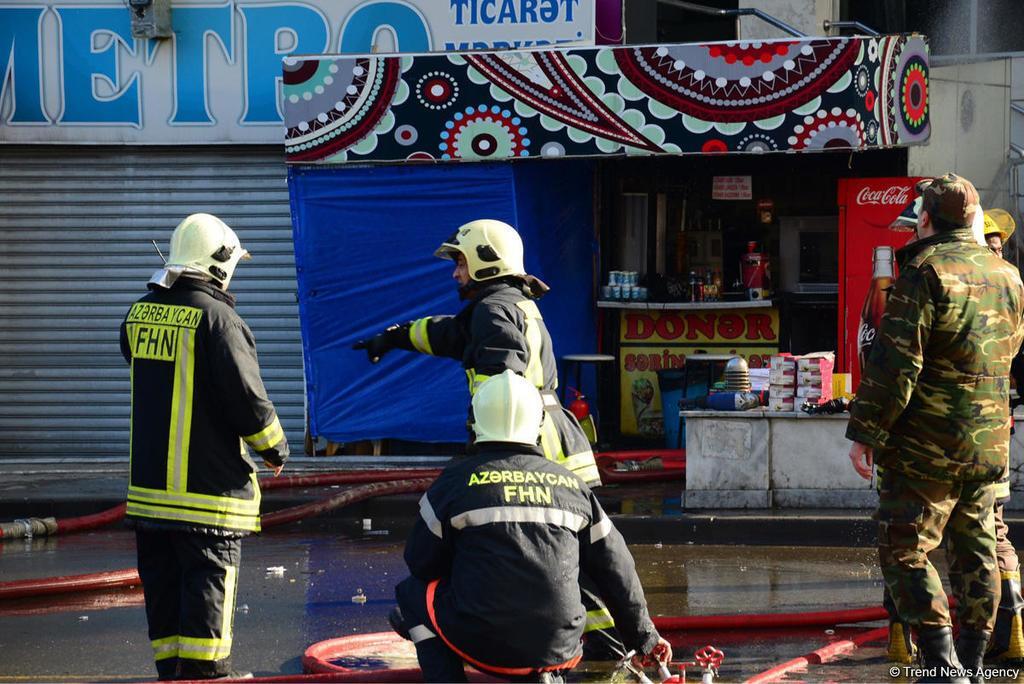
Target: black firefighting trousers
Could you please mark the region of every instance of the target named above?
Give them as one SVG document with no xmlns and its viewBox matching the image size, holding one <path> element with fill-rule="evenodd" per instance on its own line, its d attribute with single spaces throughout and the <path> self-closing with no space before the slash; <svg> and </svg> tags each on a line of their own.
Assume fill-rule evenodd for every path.
<svg viewBox="0 0 1024 684">
<path fill-rule="evenodd" d="M 149 633 L 159 678 L 208 678 L 224 675 L 231 671 L 230 656 L 238 573 L 242 539 L 174 531 L 136 530 L 138 568 L 144 591 Z"/>
</svg>

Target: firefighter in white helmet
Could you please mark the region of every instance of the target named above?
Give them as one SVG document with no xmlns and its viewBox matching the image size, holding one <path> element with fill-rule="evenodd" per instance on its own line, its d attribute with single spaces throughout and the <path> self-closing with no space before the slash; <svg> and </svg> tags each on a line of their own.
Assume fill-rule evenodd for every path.
<svg viewBox="0 0 1024 684">
<path fill-rule="evenodd" d="M 466 371 L 471 397 L 483 381 L 506 370 L 519 373 L 540 390 L 545 409 L 545 418 L 541 432 L 541 446 L 545 457 L 567 468 L 592 487 L 600 486 L 600 476 L 589 441 L 575 417 L 562 406 L 555 391 L 558 385 L 557 368 L 552 341 L 536 302 L 550 289 L 537 278 L 525 272 L 523 243 L 517 231 L 507 223 L 491 219 L 478 219 L 460 226 L 435 252 L 435 256 L 454 261 L 455 267 L 452 276 L 457 283 L 460 298 L 468 302 L 458 314 L 426 317 L 400 325 L 394 325 L 372 338 L 358 342 L 352 347 L 365 350 L 370 360 L 375 363 L 392 348 L 457 359 Z M 596 597 L 588 580 L 584 577 L 583 584 L 588 603 L 588 631 L 614 628 L 612 617 Z M 597 640 L 588 640 L 588 657 L 595 658 L 610 655 Z"/>
<path fill-rule="evenodd" d="M 232 229 L 210 214 L 194 214 L 184 219 L 173 232 L 168 263 L 150 279 L 149 293 L 132 305 L 120 329 L 121 351 L 131 366 L 131 421 L 130 472 L 126 516 L 136 532 L 138 568 L 145 595 L 149 634 L 159 679 L 202 679 L 244 675 L 231 669 L 230 654 L 242 537 L 260 530 L 260 494 L 255 465 L 246 448 L 253 450 L 276 477 L 289 456 L 289 447 L 277 415 L 262 382 L 252 333 L 235 311 L 235 297 L 226 291 L 238 262 L 249 255 Z"/>
<path fill-rule="evenodd" d="M 581 657 L 580 641 L 587 615 L 574 579 L 582 572 L 590 575 L 605 596 L 622 634 L 625 650 L 633 650 L 646 661 L 671 662 L 672 647 L 658 634 L 650 618 L 631 554 L 589 487 L 580 478 L 546 458 L 538 444 L 544 412 L 542 398 L 531 382 L 508 369 L 482 382 L 472 400 L 474 447 L 467 457 L 451 461 L 420 501 L 420 515 L 406 544 L 405 559 L 412 575 L 395 587 L 399 606 L 389 620 L 401 635 L 414 641 L 425 682 L 465 682 L 464 663 L 511 681 L 542 681 L 574 667 Z"/>
</svg>

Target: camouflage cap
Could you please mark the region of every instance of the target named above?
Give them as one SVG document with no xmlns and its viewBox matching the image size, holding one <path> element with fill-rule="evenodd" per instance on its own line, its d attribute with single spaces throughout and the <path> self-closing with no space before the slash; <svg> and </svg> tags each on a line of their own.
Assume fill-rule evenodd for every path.
<svg viewBox="0 0 1024 684">
<path fill-rule="evenodd" d="M 927 212 L 931 217 L 940 219 L 955 228 L 970 227 L 977 211 L 981 210 L 979 195 L 973 184 L 968 180 L 952 173 L 948 173 L 940 177 L 919 181 L 915 187 L 922 196 L 922 210 Z"/>
</svg>

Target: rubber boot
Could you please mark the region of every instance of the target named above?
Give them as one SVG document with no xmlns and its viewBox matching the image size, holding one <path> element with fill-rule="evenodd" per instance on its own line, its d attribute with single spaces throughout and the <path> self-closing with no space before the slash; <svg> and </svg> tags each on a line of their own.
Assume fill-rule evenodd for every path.
<svg viewBox="0 0 1024 684">
<path fill-rule="evenodd" d="M 996 614 L 996 619 L 986 658 L 1006 662 L 1024 662 L 1024 627 L 1022 627 L 1022 609 L 1024 609 L 1019 570 L 1001 573 L 1001 598 Z"/>
<path fill-rule="evenodd" d="M 967 677 L 957 676 L 963 669 L 954 647 L 951 626 L 918 629 L 918 645 L 921 667 L 929 671 L 919 682 L 928 683 L 942 683 L 969 684 Z"/>
<path fill-rule="evenodd" d="M 956 645 L 957 654 L 964 668 L 970 672 L 969 681 L 973 684 L 981 684 L 984 680 L 982 675 L 984 655 L 992 632 L 961 628 Z"/>
<path fill-rule="evenodd" d="M 889 621 L 887 656 L 889 662 L 898 663 L 908 665 L 913 663 L 917 655 L 917 648 L 913 641 L 909 625 L 901 621 Z"/>
</svg>

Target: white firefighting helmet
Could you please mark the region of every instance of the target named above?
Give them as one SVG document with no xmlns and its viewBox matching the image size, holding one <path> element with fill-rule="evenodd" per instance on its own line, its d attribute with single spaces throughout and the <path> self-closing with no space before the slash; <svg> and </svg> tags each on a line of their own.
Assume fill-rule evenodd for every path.
<svg viewBox="0 0 1024 684">
<path fill-rule="evenodd" d="M 175 229 L 172 235 L 170 245 L 170 253 L 166 266 L 200 273 L 213 278 L 223 289 L 227 288 L 238 262 L 242 259 L 250 258 L 249 252 L 242 247 L 238 238 L 233 230 L 217 217 L 204 213 L 196 213 L 185 218 Z"/>
<path fill-rule="evenodd" d="M 493 376 L 482 383 L 474 394 L 472 400 L 473 422 L 472 426 L 476 443 L 491 442 L 509 442 L 535 446 L 538 442 L 543 415 L 543 401 L 536 387 L 522 376 L 509 369 L 499 375 Z"/>
<path fill-rule="evenodd" d="M 436 257 L 453 260 L 455 252 L 461 253 L 466 258 L 470 279 L 479 282 L 506 276 L 525 276 L 523 243 L 517 231 L 510 225 L 501 221 L 490 219 L 478 219 L 460 226 L 435 252 Z"/>
</svg>

